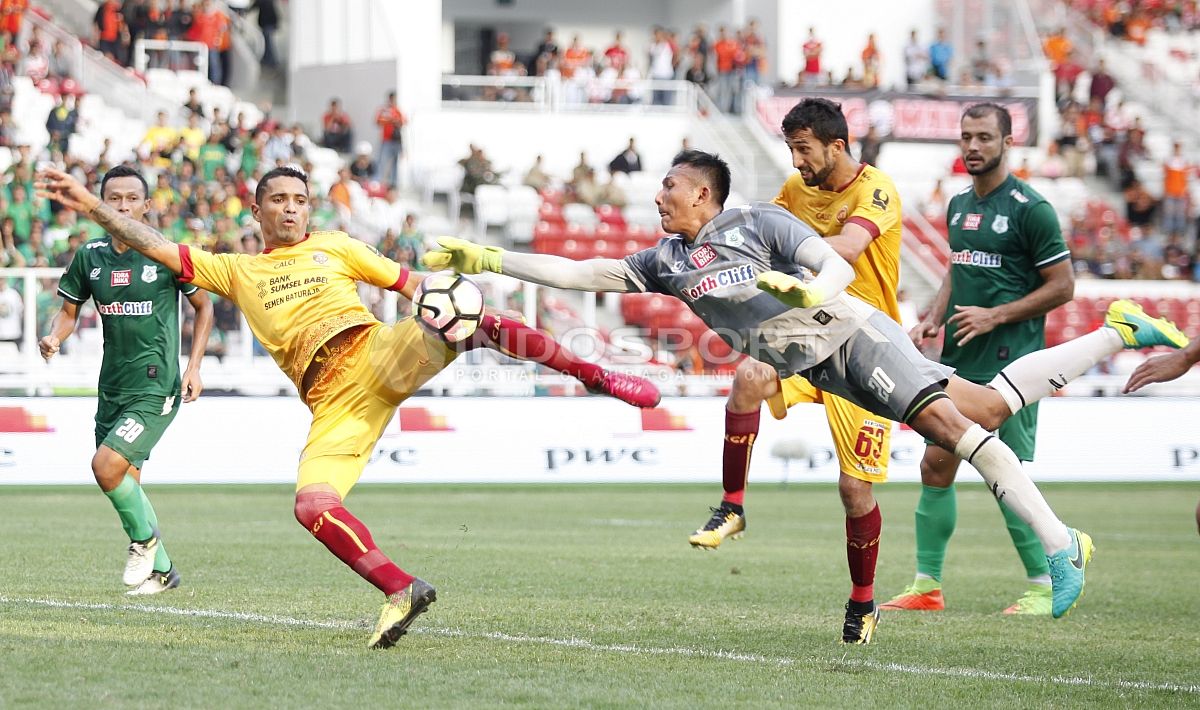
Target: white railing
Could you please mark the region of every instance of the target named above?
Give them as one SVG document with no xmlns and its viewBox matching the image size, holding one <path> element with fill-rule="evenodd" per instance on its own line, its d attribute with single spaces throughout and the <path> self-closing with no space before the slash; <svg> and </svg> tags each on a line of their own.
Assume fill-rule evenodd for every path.
<svg viewBox="0 0 1200 710">
<path fill-rule="evenodd" d="M 106 104 L 116 107 L 131 117 L 140 119 L 148 123 L 159 110 L 174 111 L 179 107 L 153 91 L 131 71 L 116 64 L 95 50 L 85 45 L 74 35 L 32 12 L 26 12 L 26 27 L 37 27 L 44 35 L 61 42 L 69 49 L 73 57 L 72 75 L 85 91 L 103 96 Z"/>
<path fill-rule="evenodd" d="M 645 111 L 668 112 L 685 112 L 693 110 L 696 102 L 694 85 L 685 81 L 624 80 L 604 81 L 598 78 L 576 79 L 562 79 L 551 77 L 521 77 L 446 75 L 441 81 L 443 106 L 456 108 L 475 106 L 491 110 L 522 110 L 546 112 L 586 111 L 635 113 Z"/>
<path fill-rule="evenodd" d="M 199 42 L 139 39 L 135 44 L 133 54 L 134 68 L 142 74 L 148 69 L 194 70 L 207 79 L 209 64 L 209 51 L 206 45 Z"/>
</svg>

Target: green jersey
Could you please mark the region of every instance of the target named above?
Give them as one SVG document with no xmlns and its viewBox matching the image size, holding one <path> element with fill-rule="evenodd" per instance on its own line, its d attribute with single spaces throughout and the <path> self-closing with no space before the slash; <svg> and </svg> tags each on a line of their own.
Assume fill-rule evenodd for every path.
<svg viewBox="0 0 1200 710">
<path fill-rule="evenodd" d="M 180 387 L 179 352 L 179 292 L 189 295 L 197 290 L 196 286 L 179 282 L 169 270 L 132 249 L 119 254 L 112 248 L 112 238 L 105 237 L 88 242 L 78 250 L 60 281 L 58 294 L 72 303 L 81 304 L 91 297 L 102 320 L 104 351 L 98 387 L 101 392 L 176 395 Z"/>
<path fill-rule="evenodd" d="M 955 314 L 955 305 L 993 307 L 1018 300 L 1039 287 L 1044 282 L 1038 270 L 1070 258 L 1070 252 L 1062 236 L 1057 216 L 1052 206 L 1026 183 L 1010 175 L 1001 185 L 984 197 L 978 197 L 971 186 L 950 199 L 947 215 L 949 232 L 951 292 L 945 319 Z M 971 381 L 987 382 L 1014 359 L 1045 347 L 1043 316 L 1019 322 L 1001 325 L 991 332 L 974 338 L 964 348 L 955 344 L 956 326 L 946 322 L 942 362 L 955 368 L 960 376 Z"/>
</svg>

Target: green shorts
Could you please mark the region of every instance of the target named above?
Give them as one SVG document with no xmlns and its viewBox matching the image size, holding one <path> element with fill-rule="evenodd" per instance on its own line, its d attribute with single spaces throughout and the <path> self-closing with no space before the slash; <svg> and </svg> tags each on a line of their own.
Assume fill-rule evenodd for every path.
<svg viewBox="0 0 1200 710">
<path fill-rule="evenodd" d="M 140 469 L 152 450 L 177 414 L 179 406 L 179 397 L 171 395 L 136 393 L 108 393 L 101 391 L 98 397 L 98 404 L 95 420 L 95 438 L 97 449 L 103 444 L 122 455 L 131 465 Z"/>
</svg>

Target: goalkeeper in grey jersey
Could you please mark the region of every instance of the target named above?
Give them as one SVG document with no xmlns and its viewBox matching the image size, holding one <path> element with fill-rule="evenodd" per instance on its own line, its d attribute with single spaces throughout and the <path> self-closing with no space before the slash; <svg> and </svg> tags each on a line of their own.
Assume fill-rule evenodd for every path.
<svg viewBox="0 0 1200 710">
<path fill-rule="evenodd" d="M 1053 615 L 1060 618 L 1074 607 L 1083 589 L 1085 566 L 1093 550 L 1091 538 L 1059 521 L 1010 449 L 991 433 L 1015 411 L 1053 392 L 1051 381 L 1076 378 L 1101 359 L 1124 348 L 1186 345 L 1186 338 L 1171 324 L 1125 308 L 1111 312 L 1104 326 L 1076 340 L 1014 361 L 986 387 L 954 376 L 951 369 L 923 358 L 897 323 L 843 290 L 853 278 L 852 268 L 809 227 L 781 208 L 766 204 L 724 210 L 730 184 L 729 167 L 715 155 L 691 150 L 677 154 L 656 198 L 666 236 L 654 247 L 619 259 L 572 260 L 550 255 L 514 253 L 453 238 L 439 238 L 440 249 L 424 255 L 426 267 L 476 273 L 487 270 L 551 287 L 602 292 L 654 292 L 679 297 L 733 348 L 773 367 L 781 378 L 799 372 L 821 389 L 843 397 L 883 417 L 899 420 L 976 466 L 993 493 L 1034 528 L 1047 553 L 1053 584 Z M 864 613 L 864 626 L 875 627 L 878 610 Z M 800 281 L 800 266 L 818 274 L 811 282 Z"/>
</svg>

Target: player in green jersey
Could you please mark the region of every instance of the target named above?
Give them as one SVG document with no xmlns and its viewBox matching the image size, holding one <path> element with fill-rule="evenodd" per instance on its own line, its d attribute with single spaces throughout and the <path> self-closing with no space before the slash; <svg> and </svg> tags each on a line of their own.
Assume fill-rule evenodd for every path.
<svg viewBox="0 0 1200 710">
<path fill-rule="evenodd" d="M 970 106 L 961 118 L 961 152 L 973 185 L 951 198 L 947 213 L 952 264 L 927 316 L 909 335 L 919 344 L 946 326 L 941 362 L 955 368 L 959 376 L 977 383 L 988 383 L 1011 361 L 1045 347 L 1045 314 L 1073 298 L 1074 282 L 1069 250 L 1063 239 L 1055 210 L 1044 198 L 1008 171 L 1006 150 L 1012 146 L 1011 117 L 1006 109 L 992 102 Z M 881 608 L 933 611 L 945 608 L 941 587 L 943 562 L 957 516 L 954 482 L 960 459 L 952 452 L 928 442 L 921 464 L 922 492 L 916 511 L 917 575 L 912 585 Z M 1044 550 L 1033 530 L 1000 501 L 1000 507 L 1029 580 L 1029 590 L 1004 613 L 1051 615 L 1051 581 Z M 1007 420 L 997 433 L 1022 462 L 1033 460 L 1038 406 L 1032 404 Z"/>
<path fill-rule="evenodd" d="M 91 240 L 78 250 L 58 285 L 63 304 L 51 323 L 51 332 L 39 341 L 40 354 L 48 361 L 75 330 L 80 305 L 91 297 L 102 319 L 104 350 L 99 381 L 95 434 L 97 450 L 90 464 L 98 485 L 112 503 L 131 542 L 123 579 L 131 595 L 153 594 L 179 586 L 180 576 L 161 541 L 156 514 L 140 484 L 141 470 L 152 449 L 176 415 L 180 401 L 193 402 L 203 390 L 199 369 L 213 321 L 213 306 L 207 294 L 191 284 L 180 283 L 170 270 L 128 248 L 123 242 L 107 237 Z M 126 165 L 109 169 L 101 183 L 101 198 L 120 213 L 143 220 L 149 209 L 148 186 L 141 174 Z M 179 367 L 179 293 L 186 295 L 196 312 L 189 363 L 181 378 Z"/>
</svg>

